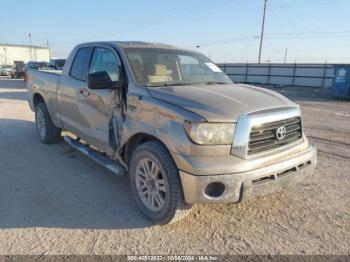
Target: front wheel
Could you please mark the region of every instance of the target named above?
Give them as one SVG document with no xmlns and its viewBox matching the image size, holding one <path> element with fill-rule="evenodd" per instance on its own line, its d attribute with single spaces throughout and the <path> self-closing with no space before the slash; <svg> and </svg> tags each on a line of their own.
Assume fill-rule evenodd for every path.
<svg viewBox="0 0 350 262">
<path fill-rule="evenodd" d="M 142 144 L 136 149 L 131 158 L 129 169 L 129 174 L 132 192 L 138 205 L 145 216 L 157 224 L 165 224 L 175 222 L 189 214 L 191 206 L 184 204 L 183 193 L 178 170 L 171 156 L 165 147 L 160 143 L 156 141 L 151 141 Z"/>
<path fill-rule="evenodd" d="M 35 112 L 35 116 L 37 131 L 40 139 L 43 143 L 50 144 L 55 143 L 60 141 L 61 137 L 61 129 L 57 128 L 53 123 L 51 119 L 45 103 L 40 103 L 36 105 Z"/>
</svg>

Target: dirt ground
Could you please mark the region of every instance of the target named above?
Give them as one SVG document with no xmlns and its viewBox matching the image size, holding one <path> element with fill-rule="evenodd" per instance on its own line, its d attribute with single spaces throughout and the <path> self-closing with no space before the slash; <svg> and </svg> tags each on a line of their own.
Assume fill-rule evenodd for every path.
<svg viewBox="0 0 350 262">
<path fill-rule="evenodd" d="M 210 254 L 214 255 L 225 254 L 350 254 L 350 101 L 333 100 L 321 90 L 308 91 L 303 94 L 303 90 L 290 88 L 276 89 L 296 100 L 301 105 L 306 132 L 312 142 L 317 144 L 319 149 L 318 169 L 315 175 L 304 182 L 287 190 L 237 205 L 217 205 L 195 206 L 191 215 L 176 224 L 164 226 L 153 226 L 140 213 L 132 197 L 126 177 L 117 177 L 63 143 L 48 146 L 39 142 L 34 125 L 34 116 L 28 107 L 24 81 L 0 78 L 0 254 Z"/>
</svg>

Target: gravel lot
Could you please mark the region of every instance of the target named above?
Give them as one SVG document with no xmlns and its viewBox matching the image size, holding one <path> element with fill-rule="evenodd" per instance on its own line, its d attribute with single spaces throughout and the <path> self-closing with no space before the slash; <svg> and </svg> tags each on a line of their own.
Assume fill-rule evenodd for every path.
<svg viewBox="0 0 350 262">
<path fill-rule="evenodd" d="M 214 255 L 225 254 L 350 254 L 350 101 L 333 100 L 324 90 L 316 90 L 305 92 L 299 88 L 295 92 L 290 88 L 277 89 L 299 102 L 302 109 L 306 132 L 319 149 L 318 170 L 315 175 L 303 183 L 285 191 L 236 205 L 219 205 L 195 206 L 191 215 L 178 223 L 166 226 L 152 226 L 139 212 L 130 192 L 127 178 L 115 176 L 63 143 L 49 146 L 40 143 L 37 137 L 34 122 L 34 116 L 27 105 L 24 81 L 0 78 L 0 254 L 210 254 Z"/>
</svg>

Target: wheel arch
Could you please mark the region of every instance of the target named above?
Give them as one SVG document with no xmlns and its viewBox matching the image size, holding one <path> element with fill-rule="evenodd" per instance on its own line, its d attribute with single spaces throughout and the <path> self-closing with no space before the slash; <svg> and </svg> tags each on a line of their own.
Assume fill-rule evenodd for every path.
<svg viewBox="0 0 350 262">
<path fill-rule="evenodd" d="M 37 104 L 39 104 L 41 102 L 45 103 L 46 105 L 46 103 L 43 97 L 40 93 L 34 93 L 33 96 L 33 105 L 34 109 L 36 108 Z"/>
<path fill-rule="evenodd" d="M 30 101 L 29 102 L 31 108 L 35 113 L 35 110 L 36 106 L 40 103 L 44 103 L 46 106 L 52 121 L 56 127 L 61 128 L 63 127 L 57 115 L 58 111 L 57 113 L 58 108 L 56 107 L 53 108 L 53 106 L 52 101 L 51 103 L 48 97 L 46 97 L 44 98 L 43 94 L 42 94 L 38 92 L 34 92 L 34 93 L 31 98 L 33 99 Z"/>
<path fill-rule="evenodd" d="M 153 135 L 145 133 L 139 133 L 135 134 L 129 138 L 123 146 L 122 145 L 123 158 L 126 164 L 128 165 L 132 155 L 136 148 L 140 145 L 146 142 L 152 141 L 156 141 L 163 145 L 164 147 L 169 153 L 171 155 L 169 150 L 165 144 L 164 142 L 163 142 L 158 138 Z"/>
</svg>

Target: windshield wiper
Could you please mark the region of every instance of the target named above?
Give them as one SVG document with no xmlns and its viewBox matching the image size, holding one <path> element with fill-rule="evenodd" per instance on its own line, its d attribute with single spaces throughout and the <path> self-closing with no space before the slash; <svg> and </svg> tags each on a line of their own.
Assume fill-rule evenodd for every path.
<svg viewBox="0 0 350 262">
<path fill-rule="evenodd" d="M 165 83 L 146 83 L 146 86 L 149 87 L 157 87 L 180 86 L 194 85 L 203 84 L 207 85 L 224 84 L 228 84 L 228 83 L 216 81 L 208 81 L 210 82 L 200 83 L 195 83 L 183 82 Z"/>
<path fill-rule="evenodd" d="M 224 82 L 213 81 L 209 81 L 211 82 L 207 82 L 204 84 L 208 85 L 221 84 L 228 84 Z"/>
<path fill-rule="evenodd" d="M 182 86 L 191 85 L 191 83 L 177 82 L 175 83 L 161 83 L 157 84 L 147 83 L 146 86 L 151 87 L 159 87 L 174 86 Z"/>
</svg>

